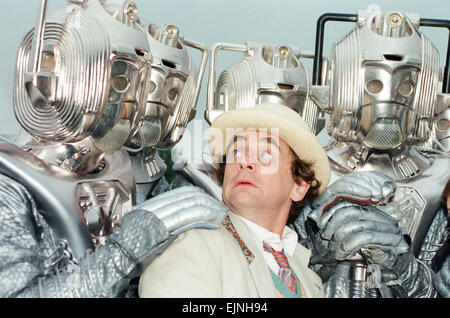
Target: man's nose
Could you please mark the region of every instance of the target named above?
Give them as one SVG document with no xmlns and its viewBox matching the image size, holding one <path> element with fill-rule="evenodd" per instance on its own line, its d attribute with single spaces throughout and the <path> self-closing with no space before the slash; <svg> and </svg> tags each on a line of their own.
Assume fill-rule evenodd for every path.
<svg viewBox="0 0 450 318">
<path fill-rule="evenodd" d="M 239 165 L 239 169 L 242 170 L 246 169 L 250 171 L 255 171 L 256 169 L 255 163 L 251 162 L 253 161 L 247 160 L 250 158 L 246 158 L 245 162 L 240 162 Z"/>
</svg>

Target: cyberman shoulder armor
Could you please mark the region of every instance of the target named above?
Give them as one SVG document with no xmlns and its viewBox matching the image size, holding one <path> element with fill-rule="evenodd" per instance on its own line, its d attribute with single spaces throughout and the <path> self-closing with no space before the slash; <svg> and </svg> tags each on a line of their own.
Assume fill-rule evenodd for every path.
<svg viewBox="0 0 450 318">
<path fill-rule="evenodd" d="M 96 246 L 104 244 L 107 236 L 120 228 L 120 224 L 125 212 L 131 210 L 134 193 L 134 178 L 131 173 L 131 162 L 125 151 L 118 151 L 106 157 L 103 171 L 92 175 L 81 175 L 47 163 L 20 148 L 3 142 L 0 146 L 0 172 L 17 181 L 26 187 L 35 200 L 44 218 L 51 228 L 57 241 L 66 243 L 67 250 L 73 262 L 78 262 L 87 250 L 93 250 Z"/>
</svg>

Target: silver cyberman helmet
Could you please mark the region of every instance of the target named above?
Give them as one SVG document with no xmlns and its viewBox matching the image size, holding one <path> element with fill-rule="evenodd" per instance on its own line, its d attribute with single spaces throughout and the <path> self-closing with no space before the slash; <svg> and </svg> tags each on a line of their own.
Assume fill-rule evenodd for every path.
<svg viewBox="0 0 450 318">
<path fill-rule="evenodd" d="M 321 74 L 313 74 L 326 80 L 323 87 L 313 88 L 312 96 L 329 115 L 328 130 L 329 135 L 338 140 L 343 141 L 357 142 L 370 149 L 386 150 L 395 148 L 405 144 L 412 145 L 420 145 L 429 140 L 435 115 L 448 105 L 441 105 L 446 99 L 441 97 L 447 94 L 439 93 L 440 68 L 438 51 L 428 38 L 417 29 L 424 21 L 417 15 L 398 12 L 383 12 L 375 11 L 359 11 L 357 15 L 340 15 L 335 21 L 356 21 L 356 27 L 332 46 L 328 68 L 323 69 Z M 322 60 L 320 55 L 315 62 Z"/>
<path fill-rule="evenodd" d="M 181 139 L 189 121 L 195 117 L 196 105 L 208 56 L 208 50 L 204 45 L 184 37 L 176 26 L 169 24 L 155 24 L 144 20 L 143 27 L 147 33 L 152 54 L 152 69 L 150 79 L 150 89 L 144 114 L 144 120 L 140 129 L 134 136 L 132 140 L 133 145 L 139 145 L 143 148 L 153 148 L 168 149 Z M 198 71 L 186 47 L 191 47 L 201 51 L 202 57 Z"/>
<path fill-rule="evenodd" d="M 25 131 L 34 138 L 38 144 L 81 144 L 78 158 L 87 153 L 107 153 L 121 148 L 139 124 L 142 119 L 150 87 L 148 78 L 151 70 L 151 57 L 147 34 L 141 27 L 135 4 L 129 1 L 71 0 L 67 7 L 46 17 L 46 9 L 47 1 L 41 1 L 39 19 L 36 27 L 25 36 L 19 48 L 15 73 L 14 98 L 14 107 L 16 118 Z M 83 168 L 84 173 L 97 167 L 97 162 L 90 166 Z M 76 164 L 66 166 L 73 171 L 77 171 Z"/>
<path fill-rule="evenodd" d="M 447 105 L 446 109 L 439 113 L 434 124 L 434 129 L 435 137 L 441 146 L 442 147 L 436 147 L 450 152 L 450 100 L 447 100 Z"/>
<path fill-rule="evenodd" d="M 283 45 L 271 45 L 248 42 L 244 45 L 224 43 L 216 43 L 211 49 L 211 58 L 207 97 L 207 107 L 205 113 L 205 118 L 210 124 L 222 113 L 233 109 L 246 108 L 265 102 L 277 103 L 286 105 L 300 113 L 313 132 L 318 132 L 318 109 L 309 97 L 310 82 L 307 70 L 299 60 L 303 54 L 298 47 Z M 244 53 L 244 57 L 238 62 L 224 70 L 220 75 L 216 85 L 216 57 L 219 50 L 235 51 Z"/>
</svg>

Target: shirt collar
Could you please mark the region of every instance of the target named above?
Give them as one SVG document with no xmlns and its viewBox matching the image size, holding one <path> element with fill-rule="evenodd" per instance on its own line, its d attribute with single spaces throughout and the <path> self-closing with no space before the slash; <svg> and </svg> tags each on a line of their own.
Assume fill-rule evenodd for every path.
<svg viewBox="0 0 450 318">
<path fill-rule="evenodd" d="M 271 247 L 278 251 L 284 250 L 285 254 L 292 256 L 296 247 L 298 239 L 297 233 L 285 225 L 281 238 L 278 234 L 271 232 L 265 228 L 239 215 L 235 214 L 248 226 L 257 242 L 258 246 L 262 249 L 263 241 L 267 242 Z"/>
</svg>

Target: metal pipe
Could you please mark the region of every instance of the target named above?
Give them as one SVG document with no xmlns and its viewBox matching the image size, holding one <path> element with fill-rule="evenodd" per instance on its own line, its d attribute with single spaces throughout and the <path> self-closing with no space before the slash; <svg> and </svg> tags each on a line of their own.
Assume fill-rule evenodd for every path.
<svg viewBox="0 0 450 318">
<path fill-rule="evenodd" d="M 201 86 L 204 74 L 206 68 L 206 64 L 208 59 L 209 52 L 207 47 L 200 43 L 192 40 L 186 39 L 182 39 L 183 43 L 193 48 L 200 50 L 202 53 L 202 58 L 199 67 L 199 71 L 198 71 L 196 87 L 194 99 L 194 110 L 196 107 L 197 103 Z"/>
<path fill-rule="evenodd" d="M 317 21 L 316 34 L 315 48 L 315 52 L 313 66 L 313 78 L 312 85 L 321 85 L 322 63 L 323 48 L 324 34 L 324 30 L 326 22 L 330 21 L 349 22 L 357 22 L 357 15 L 355 14 L 324 13 L 326 14 L 321 15 Z"/>
<path fill-rule="evenodd" d="M 213 110 L 214 106 L 215 85 L 216 81 L 215 75 L 216 63 L 216 59 L 217 51 L 222 50 L 226 50 L 240 52 L 246 52 L 248 49 L 246 45 L 242 45 L 226 43 L 219 42 L 219 43 L 214 44 L 210 51 L 210 65 L 208 82 L 207 95 L 207 102 L 206 109 L 208 112 Z"/>
<path fill-rule="evenodd" d="M 450 71 L 449 67 L 450 63 L 450 20 L 438 19 L 428 19 L 422 18 L 424 19 L 420 19 L 420 26 L 429 27 L 436 27 L 447 28 L 449 32 L 447 50 L 446 60 L 446 64 L 444 69 L 444 73 L 442 91 L 444 93 L 450 93 Z"/>
<path fill-rule="evenodd" d="M 48 2 L 48 0 L 41 0 L 38 12 L 37 22 L 34 30 L 32 46 L 32 55 L 33 61 L 32 59 L 33 70 L 32 68 L 33 73 L 38 73 L 40 70 L 41 62 L 42 48 L 44 39 L 45 23 L 46 14 Z"/>
</svg>

